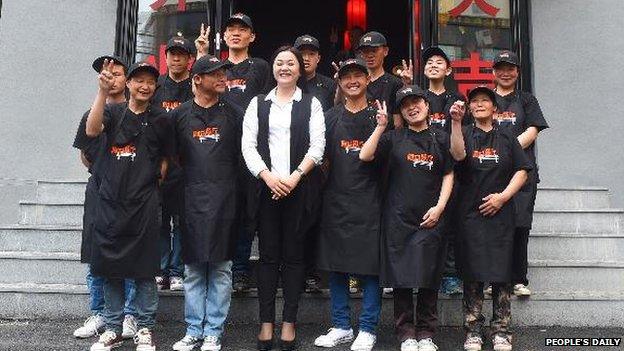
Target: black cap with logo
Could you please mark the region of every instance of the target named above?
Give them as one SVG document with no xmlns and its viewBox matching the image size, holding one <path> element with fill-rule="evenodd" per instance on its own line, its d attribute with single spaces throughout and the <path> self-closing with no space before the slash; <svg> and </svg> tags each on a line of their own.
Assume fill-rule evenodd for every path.
<svg viewBox="0 0 624 351">
<path fill-rule="evenodd" d="M 358 49 L 365 47 L 374 47 L 387 46 L 387 41 L 384 35 L 380 33 L 375 31 L 370 32 L 366 33 L 360 38 L 358 45 Z"/>
<path fill-rule="evenodd" d="M 341 77 L 343 76 L 345 72 L 351 68 L 354 68 L 359 70 L 367 74 L 369 73 L 366 64 L 362 59 L 358 58 L 352 58 L 342 61 L 340 64 L 338 72 L 338 76 Z"/>
<path fill-rule="evenodd" d="M 178 48 L 188 53 L 188 54 L 192 54 L 194 52 L 194 48 L 190 41 L 185 38 L 181 36 L 176 36 L 174 37 L 173 37 L 167 42 L 166 51 L 170 51 L 171 49 Z"/>
<path fill-rule="evenodd" d="M 424 50 L 422 54 L 422 60 L 423 64 L 427 62 L 432 56 L 441 56 L 447 63 L 450 66 L 451 63 L 449 58 L 444 51 L 440 48 L 436 46 L 432 46 Z"/>
<path fill-rule="evenodd" d="M 206 55 L 197 60 L 193 65 L 191 71 L 192 75 L 201 74 L 206 74 L 211 73 L 221 68 L 229 69 L 233 65 L 226 61 L 220 61 L 217 57 L 210 55 Z"/>
<path fill-rule="evenodd" d="M 160 74 L 159 71 L 155 67 L 150 64 L 146 62 L 138 62 L 133 64 L 132 64 L 128 70 L 126 76 L 128 80 L 132 78 L 135 75 L 141 72 L 147 72 L 151 74 L 152 74 L 157 80 Z"/>
<path fill-rule="evenodd" d="M 236 13 L 232 15 L 231 15 L 229 19 L 226 21 L 225 26 L 226 28 L 234 23 L 239 23 L 245 26 L 250 28 L 252 31 L 254 30 L 253 25 L 251 18 L 247 15 L 242 13 Z"/>
<path fill-rule="evenodd" d="M 408 97 L 414 96 L 421 97 L 425 99 L 425 101 L 428 101 L 425 91 L 421 89 L 418 85 L 408 85 L 397 91 L 396 95 L 395 104 L 396 106 L 400 106 L 403 100 Z"/>
<path fill-rule="evenodd" d="M 508 63 L 519 67 L 520 66 L 518 57 L 514 52 L 507 50 L 503 50 L 505 51 L 502 51 L 494 58 L 493 67 L 495 67 L 500 64 L 504 63 Z"/>
<path fill-rule="evenodd" d="M 320 49 L 320 44 L 318 40 L 314 37 L 309 35 L 302 35 L 297 38 L 294 43 L 293 47 L 301 51 L 301 49 L 306 47 L 311 48 L 314 50 L 319 51 Z"/>
<path fill-rule="evenodd" d="M 496 100 L 496 96 L 493 90 L 486 86 L 479 86 L 470 90 L 468 94 L 468 101 L 470 102 L 477 94 L 482 93 L 486 94 L 490 98 L 494 105 L 497 105 Z"/>
<path fill-rule="evenodd" d="M 104 65 L 104 60 L 110 60 L 114 61 L 115 64 L 122 65 L 124 70 L 124 72 L 128 70 L 127 64 L 120 58 L 116 56 L 112 55 L 105 55 L 97 58 L 93 61 L 92 66 L 94 70 L 98 73 L 102 71 L 103 63 Z"/>
</svg>

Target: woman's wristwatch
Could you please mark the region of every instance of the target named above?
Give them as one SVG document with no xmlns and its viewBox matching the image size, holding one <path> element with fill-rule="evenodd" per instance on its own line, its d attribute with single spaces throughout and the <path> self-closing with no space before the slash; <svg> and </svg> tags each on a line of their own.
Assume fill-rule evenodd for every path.
<svg viewBox="0 0 624 351">
<path fill-rule="evenodd" d="M 294 170 L 299 173 L 301 178 L 304 178 L 305 177 L 305 173 L 304 172 L 301 168 L 298 167 Z"/>
</svg>

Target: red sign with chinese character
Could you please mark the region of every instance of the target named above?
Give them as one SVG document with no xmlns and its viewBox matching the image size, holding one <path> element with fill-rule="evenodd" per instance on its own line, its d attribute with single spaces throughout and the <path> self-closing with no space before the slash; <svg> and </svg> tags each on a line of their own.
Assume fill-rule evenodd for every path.
<svg viewBox="0 0 624 351">
<path fill-rule="evenodd" d="M 470 58 L 466 60 L 456 60 L 451 63 L 454 73 L 454 78 L 458 85 L 458 91 L 465 96 L 467 96 L 468 92 L 475 87 L 485 85 L 490 88 L 494 88 L 492 69 L 493 61 L 482 60 L 478 52 L 470 52 Z"/>
</svg>

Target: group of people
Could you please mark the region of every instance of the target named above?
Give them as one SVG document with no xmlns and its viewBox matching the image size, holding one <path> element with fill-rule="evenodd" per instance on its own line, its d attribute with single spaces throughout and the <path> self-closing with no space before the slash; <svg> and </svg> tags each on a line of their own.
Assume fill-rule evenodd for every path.
<svg viewBox="0 0 624 351">
<path fill-rule="evenodd" d="M 450 58 L 438 47 L 425 49 L 421 60 L 430 85 L 426 91 L 411 83 L 412 65 L 405 63 L 400 78 L 384 71 L 384 60 L 389 50 L 385 37 L 376 31 L 361 35 L 354 56 L 338 62 L 333 79 L 315 72 L 320 61 L 320 42 L 309 34 L 298 37 L 292 45 L 279 47 L 269 62 L 248 55 L 256 34 L 250 16 L 238 13 L 225 22 L 224 39 L 229 49 L 226 61 L 208 54 L 208 29 L 203 27 L 194 44 L 179 35 L 169 40 L 165 52 L 168 72 L 163 76 L 147 62 L 127 66 L 119 57 L 102 55 L 93 62 L 99 88 L 93 104 L 81 120 L 74 144 L 91 175 L 87 184 L 83 224 L 82 261 L 89 264 L 88 280 L 92 315 L 73 335 L 80 337 L 100 336 L 91 351 L 106 351 L 122 345 L 124 339 L 134 338 L 138 351 L 156 350 L 153 335 L 159 288 L 184 289 L 185 336 L 172 346 L 175 351 L 219 351 L 233 291 L 249 285 L 249 258 L 252 239 L 257 233 L 260 255 L 257 270 L 259 313 L 258 351 L 273 349 L 278 284 L 284 291 L 279 346 L 282 351 L 297 348 L 296 323 L 301 293 L 318 279 L 317 271 L 328 271 L 332 326 L 313 343 L 322 348 L 350 342 L 353 351 L 368 351 L 374 347 L 381 310 L 382 287 L 392 288 L 396 332 L 402 351 L 436 351 L 437 298 L 450 247 L 455 249 L 456 265 L 463 282 L 464 350 L 481 350 L 484 341 L 483 288 L 491 283 L 493 306 L 490 336 L 495 350 L 512 350 L 510 297 L 515 283 L 528 290 L 526 249 L 538 179 L 534 144 L 539 132 L 548 126 L 533 95 L 516 90 L 520 62 L 514 52 L 502 51 L 494 61 L 495 90 L 480 86 L 470 91 L 466 99 L 445 89 L 443 80 L 452 73 Z M 362 306 L 356 335 L 350 322 L 350 279 L 358 280 L 362 291 Z M 174 262 L 180 256 L 184 267 Z M 417 293 L 414 317 L 414 288 Z"/>
</svg>

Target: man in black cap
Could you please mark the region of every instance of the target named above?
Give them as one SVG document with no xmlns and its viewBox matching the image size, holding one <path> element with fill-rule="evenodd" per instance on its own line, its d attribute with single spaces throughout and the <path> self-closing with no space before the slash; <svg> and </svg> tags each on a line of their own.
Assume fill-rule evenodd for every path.
<svg viewBox="0 0 624 351">
<path fill-rule="evenodd" d="M 398 90 L 403 87 L 404 83 L 401 79 L 384 71 L 384 62 L 385 58 L 388 54 L 389 50 L 385 36 L 379 32 L 371 31 L 363 35 L 360 39 L 357 49 L 360 56 L 365 62 L 370 73 L 371 78 L 371 82 L 368 87 L 368 94 L 371 99 L 385 102 L 389 113 L 393 115 L 392 121 L 395 126 L 401 125 L 402 121 L 400 115 L 395 107 L 395 97 Z"/>
<path fill-rule="evenodd" d="M 231 271 L 235 240 L 238 230 L 238 191 L 241 132 L 243 111 L 231 103 L 221 100 L 220 96 L 226 91 L 226 69 L 232 65 L 209 55 L 200 58 L 193 64 L 192 73 L 195 95 L 194 99 L 183 104 L 172 113 L 178 156 L 185 178 L 185 210 L 181 215 L 183 231 L 182 250 L 185 266 L 185 319 L 187 326 L 185 336 L 173 345 L 174 350 L 183 351 L 190 350 L 202 344 L 201 350 L 218 351 L 221 347 L 221 338 L 231 299 Z"/>
<path fill-rule="evenodd" d="M 106 105 L 106 99 L 114 84 L 113 61 L 105 60 L 99 78 L 99 89 L 88 116 L 86 124 L 86 134 L 90 137 L 96 137 L 104 133 L 106 138 L 104 149 L 98 161 L 98 173 L 101 177 L 93 238 L 91 263 L 93 274 L 104 277 L 105 322 L 106 330 L 92 346 L 90 351 L 107 351 L 122 344 L 122 331 L 124 295 L 124 279 L 135 279 L 138 330 L 135 336 L 138 351 L 154 351 L 155 347 L 152 336 L 158 302 L 157 288 L 154 278 L 159 272 L 159 251 L 158 240 L 160 224 L 160 210 L 159 181 L 165 176 L 167 167 L 166 158 L 171 155 L 171 130 L 165 111 L 151 105 L 150 101 L 154 94 L 159 73 L 156 68 L 146 63 L 138 63 L 131 66 L 127 73 L 127 84 L 130 98 L 128 103 Z"/>
<path fill-rule="evenodd" d="M 161 273 L 155 278 L 159 289 L 183 290 L 184 267 L 180 255 L 180 242 L 179 215 L 182 199 L 181 188 L 182 179 L 181 170 L 172 164 L 162 185 L 163 208 L 160 240 L 161 258 Z M 191 42 L 179 34 L 168 41 L 165 53 L 167 68 L 167 73 L 159 77 L 157 89 L 152 100 L 153 104 L 169 112 L 193 97 L 189 69 L 189 65 L 194 49 Z"/>
<path fill-rule="evenodd" d="M 318 65 L 321 59 L 319 42 L 316 38 L 309 35 L 302 35 L 296 39 L 293 46 L 301 52 L 304 62 L 305 81 L 302 88 L 304 91 L 313 95 L 321 102 L 324 112 L 333 106 L 337 83 L 332 79 L 317 72 Z"/>
<path fill-rule="evenodd" d="M 86 121 L 90 111 L 86 111 L 80 122 L 73 145 L 76 148 L 80 150 L 80 159 L 90 174 L 85 191 L 82 238 L 81 247 L 81 262 L 89 264 L 91 260 L 91 255 L 93 228 L 95 221 L 96 209 L 99 184 L 99 177 L 96 173 L 98 159 L 104 142 L 104 137 L 90 138 L 86 135 Z M 86 320 L 82 326 L 74 331 L 74 336 L 78 338 L 89 338 L 102 332 L 105 326 L 103 314 L 104 306 L 103 286 L 104 279 L 91 274 L 90 266 L 88 266 L 86 281 L 89 292 L 91 316 Z M 126 76 L 127 66 L 121 59 L 115 56 L 106 55 L 97 58 L 91 65 L 96 72 L 100 73 L 105 59 L 112 60 L 113 64 L 111 70 L 114 79 L 114 83 L 106 100 L 107 104 L 125 103 Z M 134 281 L 129 279 L 125 281 L 125 305 L 122 337 L 127 338 L 133 337 L 136 331 L 136 310 L 133 304 L 135 293 Z"/>
<path fill-rule="evenodd" d="M 256 38 L 256 34 L 250 17 L 242 13 L 235 13 L 226 21 L 224 35 L 224 39 L 228 47 L 228 58 L 226 62 L 233 65 L 226 71 L 228 88 L 222 96 L 223 99 L 232 102 L 244 111 L 253 97 L 269 90 L 271 81 L 271 67 L 264 59 L 250 57 L 249 48 Z M 241 225 L 236 252 L 233 262 L 233 289 L 238 292 L 248 290 L 250 270 L 249 258 L 251 253 L 252 242 L 255 232 L 255 219 L 244 215 L 241 219 Z M 244 209 L 245 186 L 255 183 L 248 171 L 243 169 L 242 174 L 249 179 L 241 185 L 240 190 Z M 198 53 L 198 58 L 208 53 L 206 45 Z"/>
</svg>

